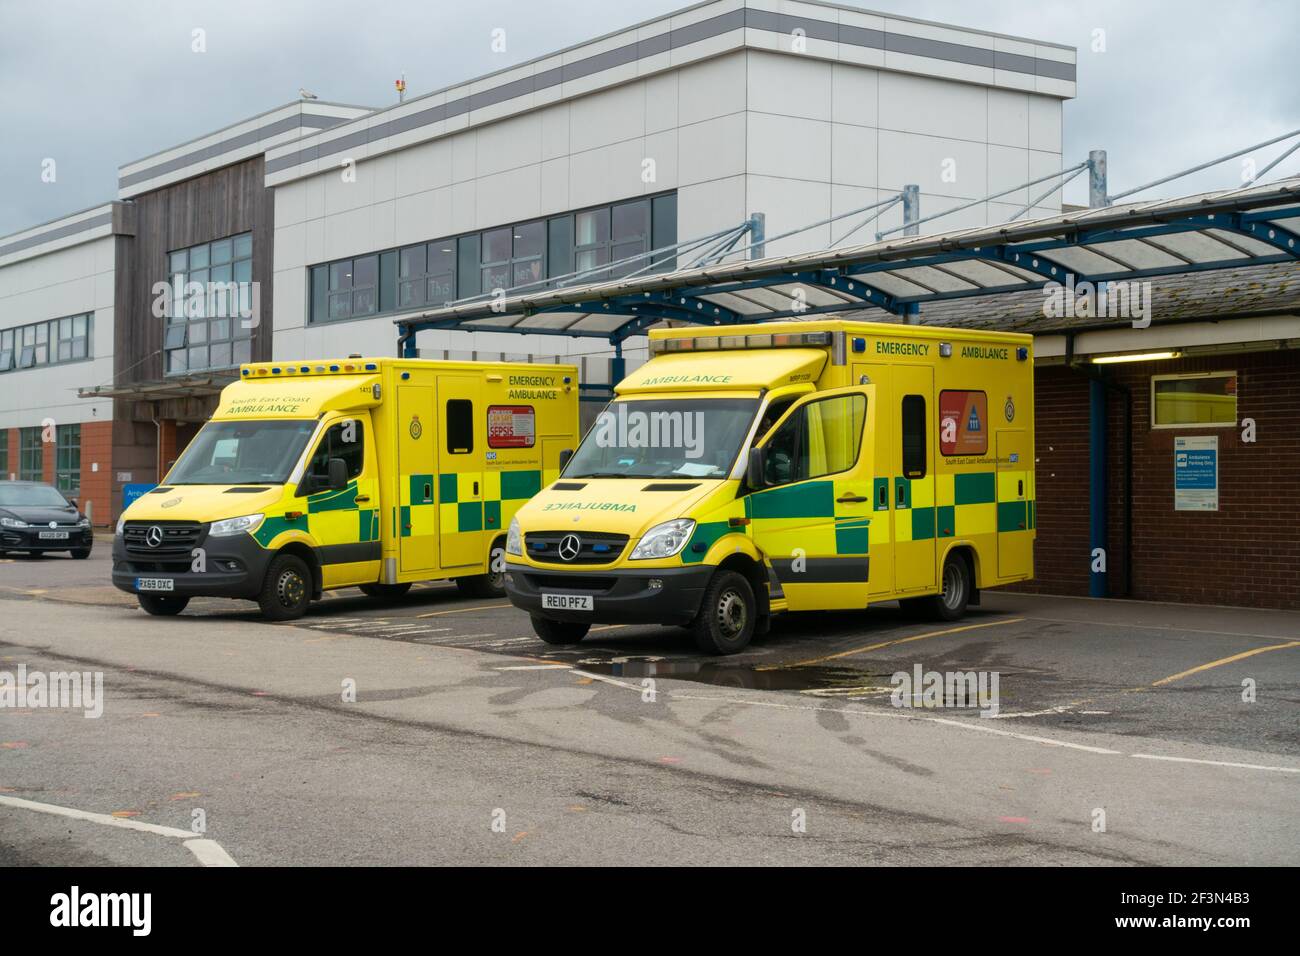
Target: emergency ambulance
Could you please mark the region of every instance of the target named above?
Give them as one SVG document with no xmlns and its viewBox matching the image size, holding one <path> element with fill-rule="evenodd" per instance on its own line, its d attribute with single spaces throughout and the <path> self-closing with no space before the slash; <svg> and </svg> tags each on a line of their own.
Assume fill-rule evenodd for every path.
<svg viewBox="0 0 1300 956">
<path fill-rule="evenodd" d="M 688 626 L 707 654 L 736 653 L 783 611 L 858 609 L 891 599 L 954 620 L 988 587 L 1026 580 L 1033 574 L 1034 510 L 1032 337 L 1025 335 L 828 319 L 720 328 L 679 328 L 650 331 L 651 359 L 626 378 L 557 480 L 520 509 L 508 529 L 505 588 L 513 604 L 530 612 L 535 632 L 552 645 L 577 643 L 594 623 L 650 623 Z"/>
<path fill-rule="evenodd" d="M 415 581 L 453 578 L 464 593 L 478 597 L 501 594 L 503 533 L 519 507 L 559 474 L 562 454 L 577 446 L 578 369 L 565 365 L 474 363 L 356 357 L 342 360 L 248 364 L 222 393 L 218 407 L 158 486 L 129 505 L 117 524 L 112 579 L 118 588 L 136 595 L 143 610 L 156 615 L 179 614 L 194 595 L 255 599 L 268 619 L 296 618 L 326 589 L 356 586 L 370 596 L 392 599 L 406 593 Z"/>
</svg>

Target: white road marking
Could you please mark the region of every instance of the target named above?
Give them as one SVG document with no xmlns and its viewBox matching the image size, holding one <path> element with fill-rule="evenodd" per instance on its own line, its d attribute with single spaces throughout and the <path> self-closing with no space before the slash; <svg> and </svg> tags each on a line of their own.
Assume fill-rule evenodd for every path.
<svg viewBox="0 0 1300 956">
<path fill-rule="evenodd" d="M 627 689 L 633 690 L 639 693 L 644 689 L 639 686 L 629 684 L 606 676 L 600 675 L 574 668 L 571 672 L 575 675 L 579 675 L 594 680 L 615 685 Z"/>
<path fill-rule="evenodd" d="M 498 667 L 493 669 L 500 671 L 519 671 L 571 669 L 571 665 L 559 664 L 544 664 L 542 665 L 525 665 Z"/>
<path fill-rule="evenodd" d="M 1287 773 L 1300 773 L 1300 768 L 1263 765 L 1171 756 L 1143 754 L 1130 754 L 1133 758 L 1142 759 L 1189 763 L 1236 768 Z"/>
<path fill-rule="evenodd" d="M 237 867 L 238 865 L 224 850 L 219 844 L 212 840 L 200 838 L 186 841 L 182 845 L 191 852 L 198 860 L 203 867 Z"/>
<path fill-rule="evenodd" d="M 1121 752 L 1111 749 L 1073 743 L 1052 738 L 1035 736 L 997 729 L 970 722 L 943 718 L 929 717 L 924 719 L 931 722 L 1013 738 L 1047 745 L 1079 750 L 1096 754 L 1113 755 L 1121 755 Z"/>
<path fill-rule="evenodd" d="M 184 847 L 193 853 L 202 866 L 237 866 L 234 860 L 213 840 L 198 837 L 191 831 L 88 811 L 0 795 L 0 805 L 33 811 L 121 829 L 131 830 L 169 838 L 181 839 Z"/>
</svg>

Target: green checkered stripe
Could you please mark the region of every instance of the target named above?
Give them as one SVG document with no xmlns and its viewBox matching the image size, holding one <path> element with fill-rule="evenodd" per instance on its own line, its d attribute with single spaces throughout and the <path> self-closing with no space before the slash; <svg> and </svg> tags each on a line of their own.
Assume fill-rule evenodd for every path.
<svg viewBox="0 0 1300 956">
<path fill-rule="evenodd" d="M 401 506 L 399 527 L 403 537 L 411 536 L 411 510 L 415 509 L 455 505 L 455 527 L 442 527 L 439 533 L 465 533 L 501 529 L 503 503 L 518 505 L 539 493 L 542 486 L 542 474 L 539 469 L 504 471 L 498 473 L 500 495 L 479 500 L 460 501 L 459 490 L 460 473 L 416 474 L 408 476 L 410 505 Z M 491 473 L 473 473 L 471 480 L 480 480 L 486 492 L 490 486 Z M 426 485 L 434 492 L 424 501 Z"/>
</svg>

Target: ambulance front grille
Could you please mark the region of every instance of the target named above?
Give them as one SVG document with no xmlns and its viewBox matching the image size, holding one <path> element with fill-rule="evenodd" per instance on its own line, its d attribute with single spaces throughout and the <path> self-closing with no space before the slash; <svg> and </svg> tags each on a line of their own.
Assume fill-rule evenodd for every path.
<svg viewBox="0 0 1300 956">
<path fill-rule="evenodd" d="M 127 556 L 134 560 L 154 562 L 184 561 L 187 565 L 192 557 L 191 552 L 204 537 L 205 526 L 199 522 L 187 521 L 128 521 L 123 530 L 123 542 Z M 157 534 L 151 536 L 150 531 L 154 528 L 158 529 Z"/>
<path fill-rule="evenodd" d="M 533 561 L 558 565 L 607 564 L 616 561 L 624 550 L 629 539 L 629 535 L 601 532 L 542 531 L 525 534 L 526 552 Z M 579 549 L 570 558 L 561 546 L 567 537 L 576 537 Z"/>
</svg>

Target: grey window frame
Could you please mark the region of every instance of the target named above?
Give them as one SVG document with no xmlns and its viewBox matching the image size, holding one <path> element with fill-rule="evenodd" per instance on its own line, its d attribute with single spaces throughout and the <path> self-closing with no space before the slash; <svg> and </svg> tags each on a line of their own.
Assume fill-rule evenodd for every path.
<svg viewBox="0 0 1300 956">
<path fill-rule="evenodd" d="M 67 495 L 80 492 L 81 462 L 81 427 L 80 422 L 56 426 L 55 470 L 54 484 L 57 489 Z"/>
<path fill-rule="evenodd" d="M 441 306 L 450 301 L 484 294 L 485 271 L 504 268 L 510 285 L 514 286 L 517 267 L 539 263 L 537 284 L 551 285 L 547 280 L 576 271 L 579 251 L 603 250 L 604 262 L 609 262 L 614 246 L 636 242 L 641 253 L 676 242 L 677 192 L 672 190 L 491 227 L 308 265 L 305 276 L 307 325 L 319 325 L 364 319 Z M 373 256 L 380 264 L 375 311 L 357 313 L 350 305 L 346 314 L 331 315 L 329 297 L 352 290 L 331 287 L 332 268 Z M 416 282 L 421 276 L 402 272 L 403 254 L 424 246 L 425 278 L 423 302 L 413 298 L 405 305 L 400 304 L 403 286 Z M 601 243 L 576 245 L 576 216 L 603 211 L 610 226 Z M 636 204 L 645 204 L 641 233 L 616 238 L 613 231 L 614 209 Z M 511 231 L 511 257 L 486 259 L 484 236 L 507 229 Z M 540 247 L 536 253 L 518 254 L 516 232 L 529 226 L 540 230 Z M 429 272 L 430 250 L 447 244 L 452 248 L 452 271 Z M 450 279 L 451 295 L 446 297 L 430 295 L 429 281 Z M 652 271 L 668 271 L 675 267 L 676 255 L 664 254 L 656 258 Z M 385 285 L 385 256 L 392 259 L 392 288 Z M 641 268 L 636 264 L 616 270 L 620 275 Z M 602 275 L 597 271 L 583 281 L 597 281 Z"/>
<path fill-rule="evenodd" d="M 29 481 L 43 481 L 43 455 L 42 426 L 31 426 L 19 428 L 19 457 L 18 480 Z M 34 469 L 29 466 L 29 456 L 34 456 L 36 465 Z M 29 440 L 34 438 L 34 442 Z"/>
<path fill-rule="evenodd" d="M 35 323 L 29 323 L 0 330 L 0 374 L 48 366 L 64 365 L 93 359 L 93 324 L 94 312 L 81 312 Z M 67 342 L 70 352 L 75 352 L 78 341 L 82 343 L 85 354 L 59 358 L 60 347 Z M 75 329 L 78 320 L 84 320 L 84 333 L 76 336 Z M 63 332 L 66 327 L 72 334 L 64 336 Z"/>
<path fill-rule="evenodd" d="M 165 377 L 234 368 L 252 359 L 253 326 L 246 327 L 239 313 L 239 292 L 213 290 L 208 283 L 253 283 L 254 240 L 250 230 L 166 252 L 165 262 L 169 281 L 172 285 L 172 302 L 164 326 L 162 352 Z M 203 295 L 187 296 L 184 287 L 191 282 L 203 283 Z M 229 350 L 229 361 L 213 361 L 213 349 Z M 217 253 L 228 245 L 229 257 L 219 263 Z M 197 364 L 194 359 L 197 350 L 202 350 L 205 360 Z M 245 266 L 247 278 L 240 278 L 241 266 Z M 218 301 L 218 295 L 228 296 L 223 304 Z"/>
</svg>

